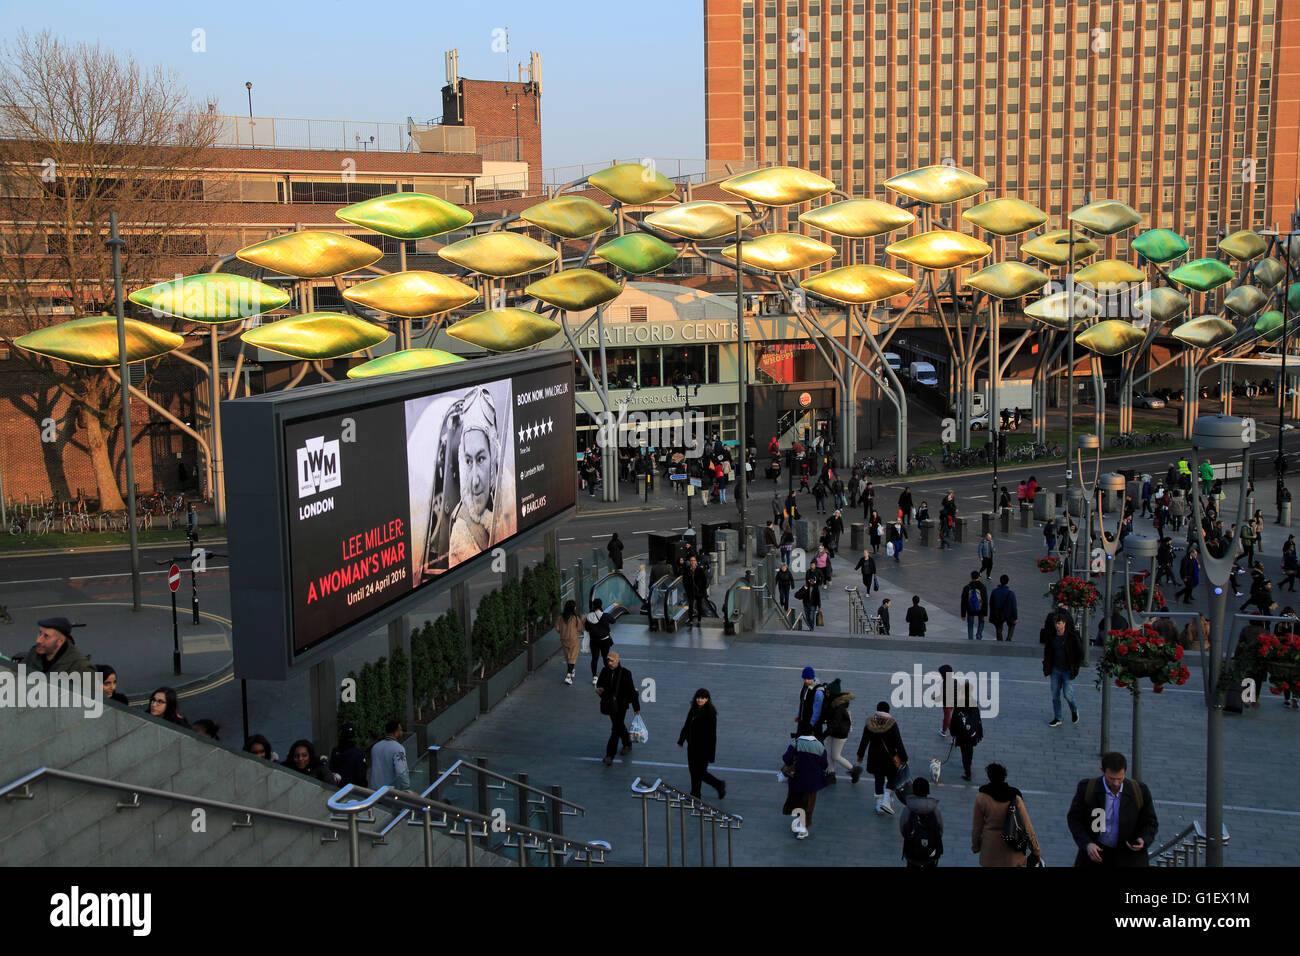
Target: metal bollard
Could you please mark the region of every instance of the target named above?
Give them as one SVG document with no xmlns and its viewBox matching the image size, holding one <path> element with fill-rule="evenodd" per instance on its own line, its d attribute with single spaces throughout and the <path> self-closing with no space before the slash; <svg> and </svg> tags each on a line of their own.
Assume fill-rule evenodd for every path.
<svg viewBox="0 0 1300 956">
<path fill-rule="evenodd" d="M 980 534 L 981 538 L 986 534 L 993 532 L 994 528 L 995 515 L 991 512 L 981 513 L 981 527 Z"/>
<path fill-rule="evenodd" d="M 1282 502 L 1280 513 L 1280 525 L 1290 527 L 1292 518 L 1292 502 L 1289 500 Z"/>
<path fill-rule="evenodd" d="M 1001 535 L 1010 535 L 1014 530 L 1013 515 L 1010 509 L 1002 509 L 1000 516 Z"/>
<path fill-rule="evenodd" d="M 1019 508 L 1020 524 L 1021 528 L 1030 528 L 1032 513 L 1032 506 L 1025 502 L 1020 504 Z"/>
<path fill-rule="evenodd" d="M 934 527 L 933 522 L 928 522 L 919 528 L 919 544 L 923 547 L 928 547 L 932 545 L 933 541 Z"/>
</svg>

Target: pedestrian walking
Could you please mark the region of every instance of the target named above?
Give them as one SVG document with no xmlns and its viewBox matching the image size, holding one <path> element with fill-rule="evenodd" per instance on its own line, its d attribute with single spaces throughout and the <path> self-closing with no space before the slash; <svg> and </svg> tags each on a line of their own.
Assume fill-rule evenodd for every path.
<svg viewBox="0 0 1300 956">
<path fill-rule="evenodd" d="M 878 608 L 877 613 L 880 624 L 880 634 L 887 636 L 890 634 L 890 614 L 891 600 L 888 598 L 884 598 Z"/>
<path fill-rule="evenodd" d="M 1173 573 L 1174 550 L 1172 544 L 1172 540 L 1168 537 L 1161 537 L 1157 551 L 1157 570 L 1153 584 L 1157 586 L 1164 580 L 1171 584 L 1176 583 Z"/>
<path fill-rule="evenodd" d="M 817 551 L 814 556 L 813 563 L 821 584 L 825 585 L 830 583 L 829 563 L 829 552 L 824 544 L 820 544 Z"/>
<path fill-rule="evenodd" d="M 972 830 L 972 853 L 978 854 L 980 867 L 1008 867 L 1037 866 L 1041 861 L 1041 849 L 1019 790 L 1007 784 L 1007 770 L 1002 764 L 990 763 L 985 769 L 988 782 L 980 787 L 975 801 Z M 1014 803 L 1015 811 L 1028 842 L 1028 854 L 1011 846 L 1005 839 L 1006 818 Z"/>
<path fill-rule="evenodd" d="M 955 682 L 952 677 L 953 669 L 950 665 L 945 663 L 939 667 L 938 672 L 941 679 L 941 693 L 942 715 L 941 728 L 938 735 L 942 738 L 950 738 L 950 732 L 951 719 L 955 709 L 956 699 Z"/>
<path fill-rule="evenodd" d="M 828 751 L 829 763 L 828 784 L 836 784 L 835 766 L 838 765 L 849 771 L 852 783 L 857 783 L 863 768 L 859 765 L 854 764 L 842 755 L 843 748 L 852 731 L 852 722 L 850 710 L 854 695 L 842 689 L 841 680 L 837 677 L 826 690 L 824 705 L 826 713 L 826 732 L 825 741 Z"/>
<path fill-rule="evenodd" d="M 615 571 L 622 571 L 623 567 L 623 558 L 624 544 L 620 539 L 617 532 L 614 532 L 609 543 L 607 545 L 607 551 L 609 554 L 612 566 Z"/>
<path fill-rule="evenodd" d="M 865 549 L 862 556 L 853 568 L 861 572 L 864 593 L 864 597 L 872 590 L 873 582 L 877 591 L 879 586 L 875 579 L 877 571 L 873 556 Z"/>
<path fill-rule="evenodd" d="M 939 799 L 931 796 L 929 780 L 918 778 L 914 783 L 899 816 L 899 830 L 903 838 L 902 855 L 908 868 L 936 868 L 943 853 L 943 821 L 937 805 Z"/>
<path fill-rule="evenodd" d="M 793 818 L 791 828 L 797 840 L 809 837 L 817 794 L 827 785 L 826 778 L 828 759 L 825 747 L 815 736 L 804 732 L 788 745 L 782 757 L 782 773 L 787 779 L 787 796 L 782 813 Z"/>
<path fill-rule="evenodd" d="M 593 685 L 597 683 L 597 660 L 607 663 L 605 660 L 613 643 L 611 632 L 612 618 L 604 612 L 602 599 L 597 598 L 591 601 L 589 612 L 586 617 L 584 626 L 589 638 L 589 647 Z"/>
<path fill-rule="evenodd" d="M 977 554 L 980 560 L 980 573 L 986 574 L 986 579 L 991 581 L 994 556 L 996 549 L 991 533 L 986 533 L 977 547 Z"/>
<path fill-rule="evenodd" d="M 871 516 L 868 522 L 868 530 L 870 543 L 873 554 L 879 553 L 880 546 L 884 531 L 882 522 L 878 512 L 872 511 Z"/>
<path fill-rule="evenodd" d="M 1184 604 L 1191 604 L 1194 597 L 1194 592 L 1199 582 L 1199 562 L 1196 544 L 1190 544 L 1180 564 L 1180 574 L 1184 587 L 1175 593 L 1175 600 L 1181 597 Z"/>
<path fill-rule="evenodd" d="M 1057 613 L 1049 617 L 1050 624 L 1045 626 L 1042 638 L 1044 649 L 1042 666 L 1044 676 L 1050 678 L 1054 717 L 1049 723 L 1050 728 L 1061 726 L 1061 696 L 1065 697 L 1071 711 L 1072 723 L 1079 723 L 1079 714 L 1071 683 L 1077 676 L 1085 653 L 1081 637 L 1068 615 Z"/>
<path fill-rule="evenodd" d="M 812 489 L 813 496 L 815 501 L 816 512 L 823 515 L 826 511 L 825 504 L 827 493 L 826 485 L 822 479 L 818 478 Z"/>
<path fill-rule="evenodd" d="M 562 650 L 567 668 L 564 684 L 572 685 L 574 673 L 581 646 L 582 620 L 576 610 L 576 602 L 571 600 L 566 602 L 562 614 L 557 618 L 555 628 L 560 637 Z"/>
<path fill-rule="evenodd" d="M 401 722 L 392 718 L 385 724 L 385 736 L 371 747 L 369 765 L 370 789 L 377 790 L 386 786 L 408 791 L 411 789 L 406 752 L 400 742 L 404 734 Z"/>
<path fill-rule="evenodd" d="M 771 505 L 773 516 L 773 521 L 778 528 L 784 529 L 785 515 L 785 506 L 781 494 L 778 492 L 774 494 Z"/>
<path fill-rule="evenodd" d="M 892 802 L 892 783 L 896 778 L 900 768 L 907 763 L 908 757 L 897 722 L 890 712 L 890 706 L 887 701 L 878 701 L 876 711 L 867 721 L 857 752 L 857 760 L 874 779 L 876 800 L 875 811 L 877 815 L 894 813 Z M 891 789 L 886 789 L 886 783 L 891 784 Z"/>
<path fill-rule="evenodd" d="M 921 605 L 921 598 L 917 595 L 913 595 L 912 604 L 905 614 L 905 619 L 908 625 L 908 637 L 924 637 L 926 632 L 926 626 L 928 619 L 928 614 Z"/>
<path fill-rule="evenodd" d="M 726 783 L 708 772 L 708 766 L 716 760 L 717 712 L 707 688 L 699 688 L 693 697 L 677 742 L 679 747 L 686 745 L 689 774 L 691 778 L 691 795 L 699 799 L 702 794 L 702 784 L 707 783 L 717 791 L 719 799 L 726 798 Z"/>
<path fill-rule="evenodd" d="M 903 550 L 903 543 L 908 534 L 907 530 L 900 519 L 891 524 L 888 529 L 888 542 L 892 545 L 893 557 L 896 563 L 900 563 Z"/>
<path fill-rule="evenodd" d="M 783 531 L 780 543 L 781 559 L 784 564 L 789 564 L 795 541 L 792 531 L 788 528 Z"/>
<path fill-rule="evenodd" d="M 1000 575 L 998 587 L 994 588 L 989 597 L 989 622 L 994 625 L 996 638 L 1000 643 L 1003 639 L 1003 627 L 1006 626 L 1006 639 L 1009 643 L 1013 638 L 1015 627 L 1018 620 L 1018 607 L 1015 593 L 1009 586 L 1009 575 Z"/>
<path fill-rule="evenodd" d="M 821 607 L 819 578 L 815 571 L 809 570 L 804 584 L 794 596 L 802 603 L 805 621 L 809 632 L 813 631 Z"/>
<path fill-rule="evenodd" d="M 620 741 L 623 755 L 630 754 L 632 743 L 625 721 L 628 707 L 632 707 L 639 716 L 639 695 L 631 672 L 621 665 L 619 652 L 611 650 L 597 680 L 596 691 L 600 698 L 600 712 L 611 719 L 611 732 L 607 744 L 603 762 L 606 767 L 610 766 Z"/>
<path fill-rule="evenodd" d="M 963 765 L 962 779 L 970 782 L 972 760 L 974 748 L 982 741 L 983 734 L 980 713 L 974 685 L 969 682 L 956 688 L 956 706 L 950 724 L 950 730 L 955 744 L 960 751 Z"/>
<path fill-rule="evenodd" d="M 688 625 L 692 620 L 697 624 L 701 624 L 708 605 L 708 590 L 709 584 L 708 573 L 693 555 L 689 560 L 683 583 L 690 609 L 688 619 Z"/>
<path fill-rule="evenodd" d="M 844 528 L 844 524 L 841 510 L 837 508 L 827 522 L 827 525 L 833 537 L 833 542 L 831 547 L 832 555 L 839 551 L 840 541 Z"/>
<path fill-rule="evenodd" d="M 1214 480 L 1214 469 L 1210 460 L 1206 459 L 1200 463 L 1199 473 L 1202 496 L 1207 497 L 1210 495 Z"/>
<path fill-rule="evenodd" d="M 960 618 L 967 622 L 968 640 L 982 640 L 983 627 L 988 613 L 988 595 L 983 583 L 979 581 L 980 571 L 971 571 L 970 581 L 962 590 L 959 603 Z"/>
<path fill-rule="evenodd" d="M 862 505 L 864 520 L 868 519 L 869 515 L 873 524 L 878 522 L 878 516 L 875 515 L 874 501 L 875 493 L 873 483 L 868 481 L 860 496 L 860 501 Z"/>
<path fill-rule="evenodd" d="M 356 745 L 356 730 L 354 724 L 346 723 L 340 727 L 338 745 L 332 749 L 329 759 L 329 769 L 340 777 L 340 785 L 351 784 L 365 788 L 368 780 L 365 753 Z"/>
<path fill-rule="evenodd" d="M 1101 757 L 1102 776 L 1080 780 L 1067 815 L 1069 830 L 1078 847 L 1075 867 L 1148 867 L 1148 851 L 1156 837 L 1158 822 L 1151 793 L 1145 784 L 1127 777 L 1127 763 L 1123 753 L 1109 752 Z"/>
<path fill-rule="evenodd" d="M 790 593 L 794 583 L 794 578 L 788 567 L 787 563 L 783 561 L 776 577 L 779 604 L 784 611 L 788 612 Z"/>
<path fill-rule="evenodd" d="M 1294 534 L 1289 534 L 1287 540 L 1282 547 L 1282 569 L 1284 577 L 1278 583 L 1279 591 L 1283 584 L 1289 584 L 1288 591 L 1294 592 L 1297 576 L 1300 576 L 1300 564 L 1297 560 L 1297 548 Z"/>
<path fill-rule="evenodd" d="M 796 730 L 791 737 L 807 732 L 813 734 L 819 741 L 825 738 L 825 726 L 829 716 L 826 710 L 828 685 L 817 682 L 815 668 L 806 665 L 801 672 L 802 682 L 795 720 Z"/>
<path fill-rule="evenodd" d="M 906 486 L 899 497 L 898 506 L 900 519 L 905 526 L 910 526 L 913 508 L 913 498 L 910 490 L 910 486 Z"/>
<path fill-rule="evenodd" d="M 1049 520 L 1043 524 L 1043 532 L 1046 550 L 1045 556 L 1051 557 L 1056 548 L 1056 544 L 1057 526 L 1055 521 Z"/>
</svg>

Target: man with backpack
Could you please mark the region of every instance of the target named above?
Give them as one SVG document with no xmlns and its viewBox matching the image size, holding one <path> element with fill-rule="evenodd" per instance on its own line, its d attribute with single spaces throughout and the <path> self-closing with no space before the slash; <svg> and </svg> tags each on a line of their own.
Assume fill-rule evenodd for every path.
<svg viewBox="0 0 1300 956">
<path fill-rule="evenodd" d="M 967 622 L 968 640 L 982 640 L 983 627 L 988 611 L 988 596 L 985 587 L 979 580 L 980 571 L 972 571 L 970 576 L 971 580 L 962 590 L 960 600 L 960 617 Z"/>
<path fill-rule="evenodd" d="M 912 790 L 899 817 L 899 829 L 903 839 L 902 856 L 908 868 L 935 868 L 943 852 L 943 821 L 937 807 L 938 799 L 930 796 L 929 781 L 922 777 L 912 782 Z"/>
<path fill-rule="evenodd" d="M 1067 817 L 1070 832 L 1079 849 L 1075 861 L 1075 867 L 1148 867 L 1148 852 L 1156 837 L 1158 822 L 1148 786 L 1134 779 L 1126 778 L 1127 762 L 1121 753 L 1109 752 L 1101 757 L 1102 776 L 1079 781 Z"/>
<path fill-rule="evenodd" d="M 800 693 L 798 711 L 796 717 L 797 733 L 791 735 L 810 734 L 820 741 L 824 740 L 826 735 L 826 722 L 829 716 L 827 705 L 827 684 L 817 682 L 814 668 L 807 666 L 802 670 L 803 684 Z"/>
</svg>

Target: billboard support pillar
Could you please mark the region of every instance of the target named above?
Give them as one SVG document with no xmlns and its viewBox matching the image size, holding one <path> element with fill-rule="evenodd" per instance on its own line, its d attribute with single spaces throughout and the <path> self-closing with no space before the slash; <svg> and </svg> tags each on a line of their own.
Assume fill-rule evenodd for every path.
<svg viewBox="0 0 1300 956">
<path fill-rule="evenodd" d="M 462 676 L 464 681 L 467 685 L 472 683 L 473 655 L 470 635 L 472 622 L 470 612 L 468 589 L 465 584 L 461 583 L 453 586 L 450 590 L 450 606 L 462 626 L 465 645 L 465 672 Z"/>
<path fill-rule="evenodd" d="M 544 550 L 545 554 L 550 556 L 553 561 L 558 568 L 560 564 L 558 548 L 558 531 L 553 529 L 544 533 Z"/>
<path fill-rule="evenodd" d="M 337 717 L 339 689 L 335 676 L 334 657 L 328 657 L 313 665 L 310 670 L 309 682 L 311 707 L 311 737 L 318 753 L 328 754 L 337 742 Z"/>
<path fill-rule="evenodd" d="M 502 584 L 520 580 L 520 565 L 518 553 L 513 551 L 506 555 L 506 567 Z"/>
<path fill-rule="evenodd" d="M 400 648 L 406 657 L 408 668 L 408 679 L 404 689 L 403 698 L 399 703 L 399 716 L 403 723 L 403 727 L 409 730 L 414 724 L 414 703 L 410 673 L 412 657 L 409 616 L 403 615 L 389 623 L 387 627 L 389 656 L 390 660 L 395 652 Z"/>
</svg>

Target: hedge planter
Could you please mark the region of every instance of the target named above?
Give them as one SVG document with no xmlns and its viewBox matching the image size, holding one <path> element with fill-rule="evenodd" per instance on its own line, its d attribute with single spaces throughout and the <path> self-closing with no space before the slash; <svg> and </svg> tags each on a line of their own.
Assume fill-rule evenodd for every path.
<svg viewBox="0 0 1300 956">
<path fill-rule="evenodd" d="M 521 652 L 493 674 L 478 683 L 480 694 L 480 713 L 486 713 L 506 696 L 508 692 L 524 680 L 528 673 L 528 655 Z"/>
<path fill-rule="evenodd" d="M 463 696 L 442 711 L 427 724 L 428 744 L 440 746 L 445 744 L 463 730 L 478 717 L 480 710 L 480 698 L 471 687 Z"/>
<path fill-rule="evenodd" d="M 527 649 L 528 667 L 529 672 L 534 672 L 539 669 L 556 653 L 561 649 L 560 636 L 553 630 L 538 638 L 528 645 Z"/>
</svg>

